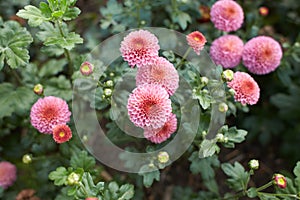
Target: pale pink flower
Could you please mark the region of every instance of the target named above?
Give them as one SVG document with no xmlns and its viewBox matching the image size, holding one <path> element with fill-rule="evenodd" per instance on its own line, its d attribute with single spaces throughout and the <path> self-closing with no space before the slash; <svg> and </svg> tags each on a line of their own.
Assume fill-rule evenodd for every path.
<svg viewBox="0 0 300 200">
<path fill-rule="evenodd" d="M 16 181 L 17 177 L 17 168 L 11 163 L 6 161 L 2 161 L 1 163 L 0 161 L 0 187 L 6 189 L 10 186 Z"/>
<path fill-rule="evenodd" d="M 175 114 L 171 113 L 168 118 L 167 122 L 161 127 L 156 129 L 144 129 L 144 134 L 145 138 L 149 140 L 154 143 L 161 143 L 165 141 L 176 131 L 177 127 L 177 119 Z"/>
<path fill-rule="evenodd" d="M 72 137 L 72 132 L 68 125 L 64 124 L 58 124 L 60 125 L 56 125 L 53 129 L 53 138 L 55 142 L 61 144 L 59 143 L 63 143 L 69 141 Z"/>
<path fill-rule="evenodd" d="M 232 0 L 218 0 L 212 7 L 210 12 L 211 20 L 217 29 L 228 32 L 237 30 L 242 26 L 244 18 L 244 14 L 242 9 L 240 5 L 234 1 Z"/>
<path fill-rule="evenodd" d="M 162 85 L 167 91 L 169 95 L 170 95 L 174 94 L 179 85 L 179 76 L 177 71 L 173 65 L 173 64 L 168 61 L 168 60 L 162 57 L 159 57 L 152 65 L 148 65 L 140 67 L 137 72 L 136 79 L 136 85 L 138 86 L 146 83 L 150 84 L 153 83 Z"/>
<path fill-rule="evenodd" d="M 204 48 L 205 43 L 207 42 L 205 37 L 202 33 L 198 31 L 193 31 L 195 32 L 192 32 L 186 36 L 187 41 L 189 46 L 194 50 L 197 55 L 200 55 L 200 51 Z"/>
<path fill-rule="evenodd" d="M 30 118 L 32 126 L 36 128 L 39 132 L 47 134 L 52 134 L 53 127 L 59 124 L 65 124 L 70 121 L 71 112 L 69 110 L 67 103 L 62 99 L 57 97 L 51 96 L 46 96 L 48 97 L 41 98 L 32 106 L 30 114 Z"/>
<path fill-rule="evenodd" d="M 253 105 L 257 103 L 259 99 L 260 93 L 260 89 L 256 81 L 248 74 L 244 72 L 236 72 L 235 71 L 233 80 L 227 83 L 229 88 L 231 88 L 235 91 L 234 96 L 235 101 L 241 102 L 243 105 L 250 104 L 248 105 Z"/>
<path fill-rule="evenodd" d="M 253 38 L 250 40 L 245 44 L 242 57 L 243 63 L 248 69 L 251 73 L 260 75 L 267 74 L 275 70 L 280 64 L 280 63 L 282 56 L 282 50 L 280 44 L 272 38 L 267 36 L 260 36 Z"/>
<path fill-rule="evenodd" d="M 167 120 L 172 110 L 171 101 L 167 92 L 161 85 L 157 84 L 143 84 L 134 89 L 132 93 L 129 96 L 127 107 L 130 120 L 137 126 L 143 128 L 157 128 L 162 127 Z"/>
<path fill-rule="evenodd" d="M 124 60 L 127 61 L 130 66 L 133 67 L 136 65 L 138 67 L 145 65 L 153 64 L 156 59 L 157 59 L 158 55 L 158 51 L 160 48 L 158 44 L 158 40 L 155 35 L 146 30 L 140 30 L 138 31 L 134 31 L 130 33 L 125 37 L 121 43 L 120 51 Z"/>
<path fill-rule="evenodd" d="M 225 68 L 233 68 L 237 66 L 240 62 L 242 57 L 243 49 L 243 42 L 238 36 L 232 35 L 224 35 L 213 41 L 213 42 L 210 48 L 210 55 L 212 59 L 217 65 L 221 65 Z"/>
</svg>

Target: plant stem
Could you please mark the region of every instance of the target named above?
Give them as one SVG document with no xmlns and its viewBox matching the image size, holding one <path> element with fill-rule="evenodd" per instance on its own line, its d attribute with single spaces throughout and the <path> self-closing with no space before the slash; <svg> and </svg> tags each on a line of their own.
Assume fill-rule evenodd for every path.
<svg viewBox="0 0 300 200">
<path fill-rule="evenodd" d="M 292 197 L 290 198 L 300 199 L 300 197 L 299 197 L 295 194 L 276 194 L 272 193 L 258 192 L 258 194 L 262 194 L 270 196 L 286 197 Z"/>
<path fill-rule="evenodd" d="M 11 70 L 12 74 L 16 80 L 18 84 L 19 85 L 23 85 L 22 80 L 18 74 L 14 69 L 8 68 Z"/>
<path fill-rule="evenodd" d="M 261 191 L 271 186 L 272 184 L 273 186 L 273 181 L 271 181 L 266 184 L 256 189 L 257 192 Z"/>
<path fill-rule="evenodd" d="M 175 68 L 178 69 L 180 68 L 187 56 L 190 52 L 192 48 L 190 47 L 189 47 L 183 56 L 180 62 Z"/>
<path fill-rule="evenodd" d="M 64 53 L 68 61 L 68 70 L 70 77 L 73 73 L 73 66 L 70 54 L 70 51 L 69 50 L 64 48 Z M 61 21 L 58 21 L 57 19 L 56 24 L 60 32 L 61 36 L 65 38 L 65 35 L 62 29 L 61 25 Z"/>
</svg>

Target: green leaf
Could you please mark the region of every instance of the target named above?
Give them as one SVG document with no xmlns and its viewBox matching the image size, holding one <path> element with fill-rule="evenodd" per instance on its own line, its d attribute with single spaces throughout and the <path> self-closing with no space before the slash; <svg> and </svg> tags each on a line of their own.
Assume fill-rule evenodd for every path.
<svg viewBox="0 0 300 200">
<path fill-rule="evenodd" d="M 15 89 L 13 85 L 9 83 L 4 83 L 0 84 L 0 104 L 1 106 L 0 119 L 7 116 L 11 116 L 13 112 L 14 113 L 21 114 L 27 113 L 32 105 L 32 104 L 35 99 L 34 93 L 28 88 L 26 87 L 20 87 L 16 89 Z"/>
<path fill-rule="evenodd" d="M 126 185 L 122 185 L 119 190 L 119 196 L 118 200 L 128 200 L 132 198 L 133 198 L 134 194 L 134 186 L 130 184 L 124 184 Z"/>
<path fill-rule="evenodd" d="M 49 179 L 53 181 L 56 186 L 61 186 L 65 184 L 68 177 L 69 173 L 66 169 L 67 168 L 61 167 L 59 167 L 55 170 L 57 171 L 52 171 L 49 175 Z"/>
<path fill-rule="evenodd" d="M 193 174 L 196 174 L 201 173 L 202 178 L 205 180 L 207 180 L 212 178 L 215 176 L 214 167 L 219 167 L 220 163 L 216 155 L 214 155 L 210 157 L 203 158 L 199 158 L 199 156 L 198 152 L 193 152 L 191 156 L 189 157 L 189 161 L 191 161 L 190 169 Z"/>
<path fill-rule="evenodd" d="M 71 158 L 70 163 L 70 165 L 74 168 L 82 168 L 86 171 L 88 171 L 92 169 L 95 166 L 96 162 L 94 158 L 88 155 L 89 154 L 85 151 L 81 151 L 80 153 L 74 153 Z"/>
<path fill-rule="evenodd" d="M 257 190 L 257 188 L 252 187 L 248 189 L 247 192 L 247 196 L 250 198 L 254 198 L 258 195 Z"/>
<path fill-rule="evenodd" d="M 228 142 L 227 143 L 223 143 L 224 146 L 228 148 L 233 148 L 235 147 L 235 143 L 240 143 L 244 141 L 245 139 L 246 134 L 247 136 L 247 131 L 240 129 L 235 128 L 237 127 L 232 127 L 228 129 L 228 128 L 222 130 L 227 130 L 221 133 L 225 134 L 223 135 L 228 138 Z"/>
<path fill-rule="evenodd" d="M 40 69 L 39 74 L 40 77 L 45 77 L 55 75 L 63 70 L 64 66 L 67 64 L 67 60 L 65 59 L 55 60 L 57 59 L 52 59 L 50 60 L 44 64 L 42 68 Z"/>
<path fill-rule="evenodd" d="M 3 27 L 0 27 L 0 32 L 1 36 L 0 41 L 0 69 L 2 69 L 4 65 L 4 60 L 6 60 L 8 65 L 12 68 L 17 68 L 21 66 L 23 66 L 27 64 L 29 60 L 29 53 L 27 49 L 26 50 L 27 47 L 33 40 L 29 32 L 24 28 L 20 26 L 18 22 L 12 21 L 8 21 L 3 24 Z"/>
<path fill-rule="evenodd" d="M 213 101 L 212 97 L 208 94 L 207 90 L 200 90 L 199 92 L 193 93 L 193 99 L 198 99 L 201 106 L 204 110 L 205 110 L 210 107 L 210 105 Z"/>
<path fill-rule="evenodd" d="M 173 20 L 174 22 L 178 22 L 179 26 L 180 24 L 181 29 L 185 30 L 187 27 L 188 23 L 192 23 L 190 22 L 192 21 L 190 15 L 184 12 L 179 12 L 176 16 L 175 14 L 175 18 Z"/>
<path fill-rule="evenodd" d="M 58 45 L 62 47 L 63 48 L 70 50 L 74 48 L 75 46 L 75 44 L 79 44 L 83 43 L 83 39 L 79 35 L 74 32 L 69 32 L 71 33 L 66 33 L 68 34 L 64 37 L 60 35 L 58 37 L 57 35 L 55 36 L 50 37 L 45 40 L 44 45 L 48 46 L 51 45 Z"/>
<path fill-rule="evenodd" d="M 218 145 L 217 145 L 215 140 L 210 140 L 204 139 L 206 140 L 203 140 L 200 146 L 199 155 L 200 158 L 203 158 L 208 157 L 213 155 L 217 152 L 219 152 L 219 149 Z"/>
<path fill-rule="evenodd" d="M 144 186 L 148 188 L 149 187 L 153 184 L 154 180 L 155 180 L 159 181 L 160 179 L 160 173 L 156 166 L 143 165 L 145 166 L 142 166 L 139 172 L 139 175 L 143 176 L 143 182 Z"/>
<path fill-rule="evenodd" d="M 63 18 L 63 20 L 69 21 L 68 20 L 76 19 L 81 12 L 81 10 L 79 8 L 75 7 L 71 8 L 70 8 L 64 13 Z"/>
<path fill-rule="evenodd" d="M 236 191 L 239 191 L 244 189 L 247 188 L 248 182 L 249 173 L 245 171 L 244 167 L 239 163 L 237 162 L 235 162 L 233 166 L 229 163 L 223 163 L 221 166 L 222 169 L 226 175 L 230 177 L 227 180 L 229 187 Z"/>
<path fill-rule="evenodd" d="M 19 10 L 16 15 L 22 18 L 27 19 L 28 19 L 28 24 L 33 27 L 36 27 L 40 25 L 44 22 L 50 19 L 43 15 L 42 11 L 38 8 L 34 6 L 30 5 L 28 5 L 24 7 L 24 9 Z"/>
<path fill-rule="evenodd" d="M 56 96 L 64 99 L 68 101 L 72 99 L 72 94 L 73 92 L 71 86 L 70 80 L 69 80 L 63 75 L 58 76 L 60 77 L 54 77 L 50 79 L 48 79 L 46 83 L 43 85 L 45 85 L 45 89 L 44 92 L 45 96 Z"/>
</svg>

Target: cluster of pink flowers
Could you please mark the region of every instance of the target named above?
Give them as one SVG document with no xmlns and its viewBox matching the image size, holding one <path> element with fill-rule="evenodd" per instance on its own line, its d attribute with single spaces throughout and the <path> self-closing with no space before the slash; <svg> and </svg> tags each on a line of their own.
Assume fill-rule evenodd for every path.
<svg viewBox="0 0 300 200">
<path fill-rule="evenodd" d="M 6 161 L 2 161 L 1 163 L 0 161 L 0 187 L 4 188 L 2 189 L 6 189 L 10 186 L 16 181 L 17 177 L 17 170 L 15 166 L 11 163 Z"/>
<path fill-rule="evenodd" d="M 212 59 L 216 64 L 220 64 L 225 68 L 233 68 L 240 64 L 241 59 L 246 67 L 251 73 L 260 75 L 269 73 L 275 70 L 279 66 L 282 55 L 282 51 L 279 43 L 270 37 L 264 36 L 258 36 L 249 40 L 244 46 L 242 40 L 238 36 L 230 35 L 226 35 L 220 37 L 213 41 L 212 45 L 210 49 L 210 55 Z M 243 23 L 244 17 L 243 11 L 239 4 L 232 0 L 219 0 L 212 6 L 211 11 L 211 20 L 214 24 L 217 29 L 228 32 L 231 31 L 235 31 L 239 29 Z"/>
<path fill-rule="evenodd" d="M 172 110 L 170 96 L 174 94 L 179 86 L 179 75 L 173 64 L 166 59 L 157 55 L 160 48 L 158 44 L 158 40 L 155 35 L 146 30 L 140 30 L 138 31 L 133 31 L 125 37 L 121 43 L 121 47 L 120 49 L 123 59 L 128 62 L 131 67 L 137 66 L 136 84 L 137 86 L 129 96 L 127 106 L 129 118 L 136 126 L 144 129 L 144 137 L 154 143 L 161 143 L 168 139 L 177 129 L 177 120 L 176 115 L 172 113 Z"/>
<path fill-rule="evenodd" d="M 71 113 L 66 102 L 62 99 L 57 97 L 51 96 L 46 96 L 48 97 L 41 98 L 32 106 L 30 114 L 30 118 L 32 126 L 42 133 L 47 134 L 52 134 L 54 140 L 58 143 L 62 143 L 67 141 L 71 139 L 72 135 L 70 128 L 66 125 L 70 120 Z"/>
<path fill-rule="evenodd" d="M 210 55 L 215 64 L 221 65 L 225 68 L 233 68 L 239 65 L 241 60 L 248 71 L 254 74 L 259 75 L 267 74 L 275 70 L 280 64 L 282 56 L 282 50 L 280 44 L 272 38 L 267 36 L 258 36 L 251 39 L 244 44 L 242 40 L 237 36 L 233 35 L 225 35 L 218 38 L 213 41 L 210 50 Z M 238 30 L 243 25 L 244 15 L 242 8 L 238 3 L 232 0 L 219 0 L 212 6 L 210 14 L 211 14 L 211 20 L 217 29 L 227 32 Z M 252 105 L 258 102 L 259 96 L 259 88 L 256 82 L 249 74 L 242 72 L 236 72 L 232 81 L 228 83 L 228 87 L 229 87 L 235 90 L 235 100 L 240 102 L 243 104 L 248 104 Z"/>
</svg>

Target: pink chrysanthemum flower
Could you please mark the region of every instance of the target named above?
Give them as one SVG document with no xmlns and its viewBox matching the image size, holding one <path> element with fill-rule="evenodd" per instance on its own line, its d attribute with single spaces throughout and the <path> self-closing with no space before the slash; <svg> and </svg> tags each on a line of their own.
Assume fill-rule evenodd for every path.
<svg viewBox="0 0 300 200">
<path fill-rule="evenodd" d="M 2 161 L 1 163 L 0 161 L 0 187 L 6 189 L 10 186 L 16 181 L 17 177 L 17 170 L 15 166 L 11 163 L 6 161 Z"/>
<path fill-rule="evenodd" d="M 177 127 L 177 119 L 175 114 L 171 113 L 168 118 L 167 122 L 161 127 L 157 129 L 146 129 L 144 130 L 144 134 L 145 138 L 149 140 L 154 143 L 161 143 L 165 141 L 176 131 Z"/>
<path fill-rule="evenodd" d="M 157 84 L 143 84 L 134 89 L 130 95 L 128 101 L 127 107 L 129 116 L 131 121 L 137 126 L 143 128 L 151 128 L 155 129 L 163 126 L 167 120 L 172 110 L 171 101 L 167 92 L 161 85 Z"/>
<path fill-rule="evenodd" d="M 195 31 L 191 33 L 186 36 L 187 41 L 189 46 L 194 50 L 197 55 L 200 55 L 200 51 L 204 48 L 205 43 L 207 42 L 205 37 L 202 33 L 198 31 Z"/>
<path fill-rule="evenodd" d="M 211 20 L 217 29 L 228 32 L 237 30 L 242 26 L 244 18 L 244 14 L 242 9 L 240 5 L 234 1 L 232 0 L 218 0 L 212 7 L 210 12 Z"/>
<path fill-rule="evenodd" d="M 52 134 L 53 127 L 59 124 L 65 124 L 70 121 L 71 112 L 69 111 L 67 103 L 62 99 L 57 97 L 51 96 L 46 96 L 48 97 L 41 98 L 32 106 L 30 116 L 32 126 L 36 128 L 39 132 L 47 134 Z"/>
<path fill-rule="evenodd" d="M 155 35 L 146 30 L 138 30 L 140 31 L 136 31 L 132 32 L 125 37 L 121 43 L 121 47 L 120 49 L 123 59 L 128 62 L 128 64 L 132 67 L 136 66 L 139 67 L 145 65 L 153 64 L 156 59 L 158 56 L 158 51 L 160 48 L 158 44 L 158 40 Z"/>
<path fill-rule="evenodd" d="M 234 77 L 232 81 L 228 82 L 228 87 L 232 88 L 235 92 L 234 97 L 235 101 L 241 102 L 243 105 L 250 104 L 248 105 L 253 105 L 257 103 L 260 95 L 260 89 L 256 81 L 248 74 L 244 72 L 234 72 Z"/>
<path fill-rule="evenodd" d="M 242 57 L 243 49 L 243 42 L 238 36 L 232 35 L 226 35 L 220 37 L 213 41 L 213 42 L 210 49 L 210 55 L 212 59 L 217 65 L 221 65 L 225 68 L 233 68 L 237 66 L 240 62 Z"/>
<path fill-rule="evenodd" d="M 55 142 L 61 144 L 59 143 L 63 143 L 69 141 L 72 137 L 72 132 L 68 125 L 64 124 L 58 124 L 60 125 L 56 125 L 53 129 L 53 138 Z"/>
<path fill-rule="evenodd" d="M 162 57 L 159 57 L 155 62 L 155 63 L 151 65 L 147 65 L 139 68 L 138 69 L 136 77 L 136 85 L 138 86 L 146 83 L 150 84 L 153 83 L 162 85 L 167 91 L 169 95 L 170 95 L 174 94 L 179 85 L 179 76 L 177 71 L 173 65 L 166 59 Z"/>
<path fill-rule="evenodd" d="M 253 38 L 250 40 L 245 44 L 242 57 L 243 63 L 248 69 L 251 73 L 257 74 L 260 75 L 267 74 L 273 71 L 279 66 L 282 56 L 282 50 L 280 44 L 272 38 L 267 36 L 260 36 Z"/>
</svg>

